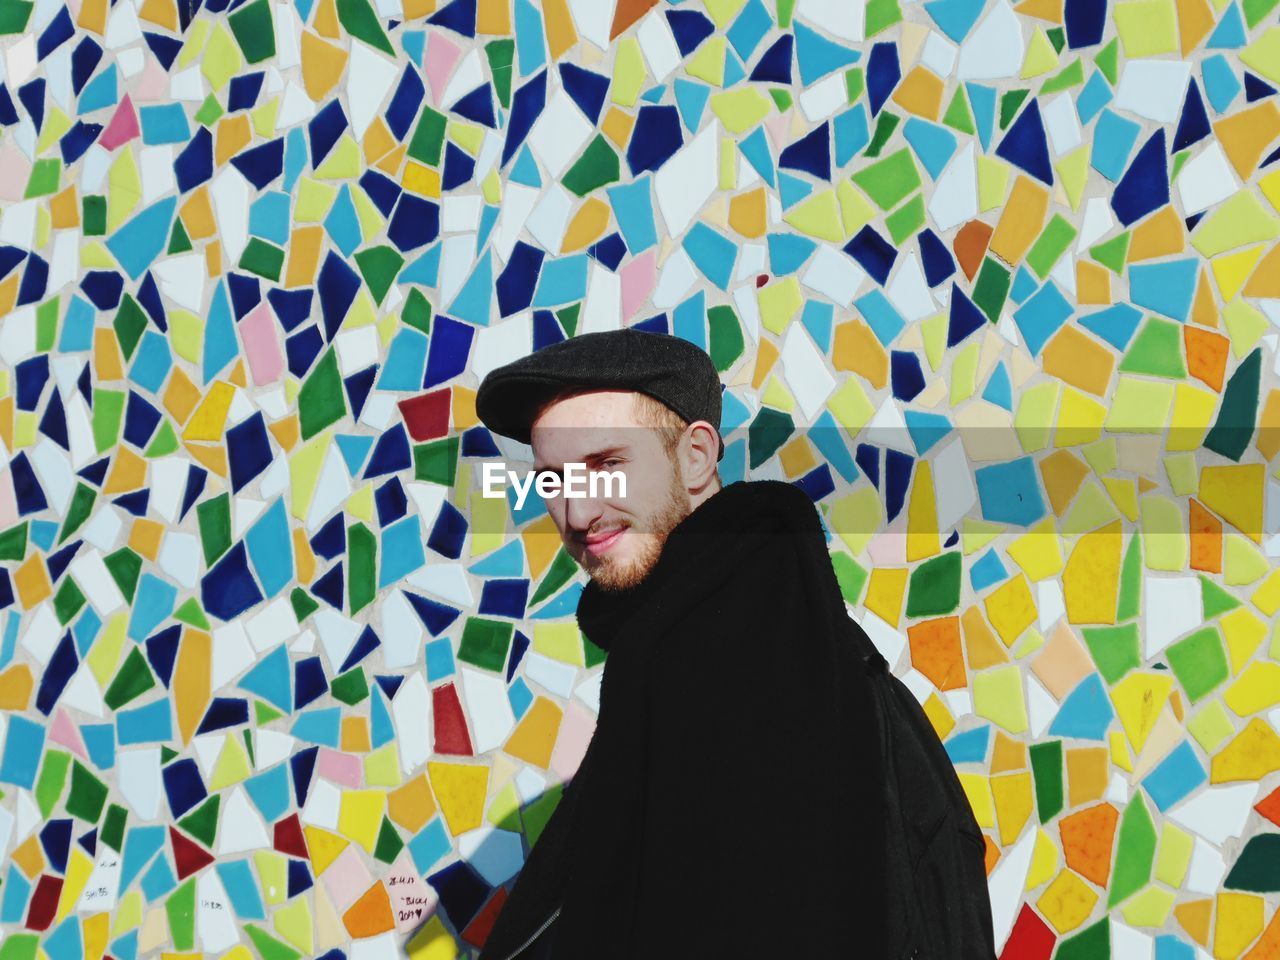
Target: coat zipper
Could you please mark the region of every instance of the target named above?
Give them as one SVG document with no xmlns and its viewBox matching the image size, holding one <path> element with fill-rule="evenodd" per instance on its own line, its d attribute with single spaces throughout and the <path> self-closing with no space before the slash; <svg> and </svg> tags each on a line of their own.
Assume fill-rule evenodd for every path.
<svg viewBox="0 0 1280 960">
<path fill-rule="evenodd" d="M 546 919 L 535 932 L 531 935 L 514 951 L 506 956 L 503 960 L 511 960 L 527 949 L 547 928 L 560 914 L 562 907 L 557 907 L 553 914 Z"/>
</svg>

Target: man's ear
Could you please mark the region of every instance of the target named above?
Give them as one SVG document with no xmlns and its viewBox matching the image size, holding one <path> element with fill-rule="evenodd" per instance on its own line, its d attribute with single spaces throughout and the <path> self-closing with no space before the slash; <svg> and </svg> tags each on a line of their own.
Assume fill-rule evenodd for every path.
<svg viewBox="0 0 1280 960">
<path fill-rule="evenodd" d="M 698 420 L 686 427 L 686 435 L 681 445 L 682 457 L 682 465 L 686 487 L 693 492 L 701 491 L 717 477 L 717 457 L 719 450 L 719 435 L 707 420 Z"/>
</svg>

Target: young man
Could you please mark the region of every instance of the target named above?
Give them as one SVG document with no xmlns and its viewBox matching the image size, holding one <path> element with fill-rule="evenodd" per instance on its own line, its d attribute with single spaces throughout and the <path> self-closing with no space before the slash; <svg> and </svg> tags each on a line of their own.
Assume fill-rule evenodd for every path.
<svg viewBox="0 0 1280 960">
<path fill-rule="evenodd" d="M 490 372 L 477 394 L 477 413 L 490 430 L 533 446 L 536 470 L 563 474 L 568 463 L 625 475 L 626 493 L 547 497 L 547 506 L 567 549 L 590 576 L 576 611 L 583 634 L 607 652 L 597 725 L 585 756 L 525 865 L 480 954 L 480 960 L 668 958 L 899 957 L 887 879 L 883 759 L 869 675 L 856 658 L 875 650 L 845 610 L 815 506 L 797 486 L 777 481 L 719 483 L 721 384 L 708 354 L 680 338 L 627 329 L 576 336 Z"/>
</svg>

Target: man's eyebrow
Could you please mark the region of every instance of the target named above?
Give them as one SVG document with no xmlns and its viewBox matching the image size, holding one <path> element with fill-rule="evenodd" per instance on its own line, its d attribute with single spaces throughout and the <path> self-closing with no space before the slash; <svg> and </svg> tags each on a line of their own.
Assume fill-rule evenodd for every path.
<svg viewBox="0 0 1280 960">
<path fill-rule="evenodd" d="M 606 458 L 615 454 L 629 452 L 629 446 L 625 444 L 616 444 L 587 454 L 581 462 L 585 463 Z M 559 475 L 563 474 L 563 467 L 553 469 L 546 466 L 540 466 L 535 463 L 533 469 L 538 472 L 544 472 Z"/>
<path fill-rule="evenodd" d="M 615 444 L 587 455 L 585 461 L 600 460 L 616 454 L 629 452 L 629 447 L 625 444 Z"/>
</svg>

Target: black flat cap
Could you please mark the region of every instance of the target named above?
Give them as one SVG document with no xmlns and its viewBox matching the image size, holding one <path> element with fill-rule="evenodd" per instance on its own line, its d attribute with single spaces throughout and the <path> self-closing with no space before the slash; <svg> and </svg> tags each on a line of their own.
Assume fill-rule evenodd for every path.
<svg viewBox="0 0 1280 960">
<path fill-rule="evenodd" d="M 722 409 L 721 387 L 718 371 L 707 353 L 691 342 L 673 335 L 624 328 L 578 335 L 543 348 L 486 374 L 476 396 L 476 413 L 489 431 L 531 444 L 531 423 L 545 401 L 568 386 L 640 392 L 661 402 L 689 423 L 705 419 L 719 432 Z M 723 458 L 724 446 L 721 438 L 717 460 Z"/>
</svg>

